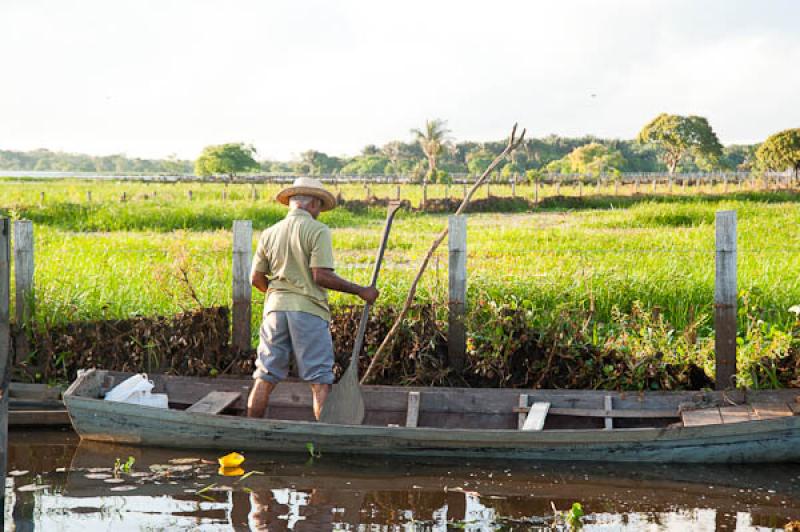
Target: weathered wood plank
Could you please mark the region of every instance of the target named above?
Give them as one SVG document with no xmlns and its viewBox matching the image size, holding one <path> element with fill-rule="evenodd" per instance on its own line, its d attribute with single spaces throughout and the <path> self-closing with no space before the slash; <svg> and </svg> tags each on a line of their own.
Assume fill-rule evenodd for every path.
<svg viewBox="0 0 800 532">
<path fill-rule="evenodd" d="M 448 345 L 448 363 L 454 371 L 458 372 L 463 370 L 466 358 L 466 330 L 464 320 L 466 311 L 467 269 L 466 265 L 467 251 L 467 218 L 463 215 L 450 216 L 448 220 L 449 228 L 448 236 L 449 256 L 449 286 Z"/>
<path fill-rule="evenodd" d="M 71 423 L 67 410 L 63 409 L 59 410 L 52 409 L 40 410 L 18 410 L 14 409 L 9 411 L 8 416 L 8 424 L 11 426 L 47 426 L 70 425 Z"/>
<path fill-rule="evenodd" d="M 604 396 L 604 408 L 608 414 L 613 411 L 613 398 L 609 395 Z M 606 415 L 604 419 L 604 427 L 607 431 L 613 429 L 613 419 L 610 415 Z"/>
<path fill-rule="evenodd" d="M 544 428 L 545 420 L 551 404 L 544 402 L 535 402 L 530 408 L 522 428 L 523 431 L 540 431 Z"/>
<path fill-rule="evenodd" d="M 34 239 L 32 222 L 27 220 L 16 220 L 14 224 L 14 252 L 16 299 L 16 321 L 19 332 L 16 336 L 16 343 L 15 360 L 20 363 L 28 358 L 30 350 L 27 334 L 27 325 L 34 313 Z"/>
<path fill-rule="evenodd" d="M 418 425 L 420 401 L 420 392 L 414 391 L 408 392 L 408 401 L 405 427 L 417 427 Z"/>
<path fill-rule="evenodd" d="M 752 419 L 751 414 L 752 410 L 749 405 L 742 405 L 738 406 L 734 406 L 720 407 L 719 409 L 721 417 L 723 423 L 726 424 L 750 421 Z"/>
<path fill-rule="evenodd" d="M 200 400 L 187 408 L 187 412 L 214 414 L 218 414 L 238 400 L 242 397 L 240 393 L 234 392 L 228 392 L 212 391 L 205 396 Z"/>
<path fill-rule="evenodd" d="M 61 388 L 56 386 L 51 387 L 46 384 L 11 382 L 9 388 L 9 397 L 13 398 L 35 400 L 58 400 L 61 395 Z"/>
<path fill-rule="evenodd" d="M 685 427 L 701 426 L 710 425 L 723 424 L 723 423 L 719 408 L 706 408 L 708 409 L 690 410 L 680 413 Z"/>
<path fill-rule="evenodd" d="M 519 394 L 518 406 L 519 405 L 517 409 L 514 410 L 518 412 L 518 429 L 521 430 L 524 426 L 528 411 L 530 409 L 528 405 L 529 397 L 527 394 Z"/>
<path fill-rule="evenodd" d="M 735 389 L 736 361 L 737 311 L 737 227 L 736 211 L 717 211 L 716 216 L 716 245 L 714 315 L 716 372 L 716 390 Z"/>
<path fill-rule="evenodd" d="M 563 408 L 550 406 L 549 415 L 554 415 L 578 417 L 598 417 L 625 418 L 658 419 L 675 418 L 680 417 L 678 413 L 677 409 L 628 409 L 624 410 L 618 409 L 609 410 L 597 408 L 593 409 L 587 408 Z M 512 411 L 522 413 L 527 413 L 530 409 L 526 407 L 516 407 Z"/>
<path fill-rule="evenodd" d="M 793 416 L 794 413 L 786 403 L 768 403 L 756 402 L 751 404 L 754 416 L 757 419 L 768 419 L 782 417 Z"/>
<path fill-rule="evenodd" d="M 11 344 L 10 331 L 10 224 L 9 218 L 0 218 L 0 454 L 0 477 L 5 483 L 8 442 L 8 388 L 11 368 L 10 351 Z M 0 499 L 4 500 L 4 494 Z"/>
<path fill-rule="evenodd" d="M 249 350 L 251 346 L 251 333 L 252 289 L 250 275 L 250 267 L 252 247 L 252 222 L 248 220 L 235 220 L 233 226 L 233 258 L 232 273 L 233 277 L 232 286 L 233 295 L 232 326 L 232 344 L 240 350 Z"/>
</svg>

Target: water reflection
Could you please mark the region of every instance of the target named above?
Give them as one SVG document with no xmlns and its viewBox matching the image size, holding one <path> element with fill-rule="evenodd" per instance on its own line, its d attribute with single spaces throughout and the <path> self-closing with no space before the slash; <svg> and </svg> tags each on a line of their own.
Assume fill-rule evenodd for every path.
<svg viewBox="0 0 800 532">
<path fill-rule="evenodd" d="M 615 465 L 492 463 L 463 463 L 458 466 L 431 460 L 412 462 L 325 456 L 312 462 L 308 456 L 248 454 L 244 466 L 251 476 L 235 478 L 217 475 L 216 453 L 151 449 L 82 442 L 69 433 L 17 432 L 11 434 L 4 524 L 6 530 L 88 531 L 101 530 L 299 530 L 533 530 L 557 524 L 552 507 L 563 511 L 579 500 L 586 510 L 585 531 L 669 530 L 739 531 L 781 529 L 789 520 L 800 519 L 800 465 L 747 467 L 659 466 L 636 467 Z M 117 457 L 123 464 L 130 455 L 135 459 L 131 472 L 113 472 Z"/>
</svg>

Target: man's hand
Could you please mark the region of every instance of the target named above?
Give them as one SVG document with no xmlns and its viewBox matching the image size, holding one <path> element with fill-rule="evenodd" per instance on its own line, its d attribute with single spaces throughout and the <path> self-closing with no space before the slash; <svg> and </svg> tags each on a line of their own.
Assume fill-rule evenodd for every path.
<svg viewBox="0 0 800 532">
<path fill-rule="evenodd" d="M 371 286 L 366 286 L 361 289 L 357 295 L 361 298 L 368 304 L 372 305 L 376 301 L 379 296 L 379 291 L 375 287 Z"/>
<path fill-rule="evenodd" d="M 269 282 L 265 274 L 257 271 L 252 274 L 251 278 L 251 282 L 253 286 L 261 292 L 264 293 L 267 291 Z"/>
</svg>

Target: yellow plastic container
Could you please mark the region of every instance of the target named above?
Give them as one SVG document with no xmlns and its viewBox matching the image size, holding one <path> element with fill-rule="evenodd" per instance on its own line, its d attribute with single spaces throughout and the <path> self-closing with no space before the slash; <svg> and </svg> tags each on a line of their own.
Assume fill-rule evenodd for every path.
<svg viewBox="0 0 800 532">
<path fill-rule="evenodd" d="M 240 466 L 245 460 L 245 456 L 235 452 L 233 452 L 217 459 L 222 468 L 235 468 Z"/>
</svg>

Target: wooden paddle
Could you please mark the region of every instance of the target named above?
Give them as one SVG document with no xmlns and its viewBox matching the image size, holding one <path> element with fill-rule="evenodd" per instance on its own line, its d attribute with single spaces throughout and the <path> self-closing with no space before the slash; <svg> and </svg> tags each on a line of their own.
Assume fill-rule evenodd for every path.
<svg viewBox="0 0 800 532">
<path fill-rule="evenodd" d="M 333 387 L 323 406 L 320 417 L 320 422 L 335 424 L 359 425 L 363 423 L 365 412 L 364 400 L 359 384 L 358 369 L 359 357 L 363 344 L 366 326 L 371 305 L 366 303 L 363 310 L 354 344 L 350 362 L 343 376 Z M 387 216 L 381 242 L 377 254 L 370 286 L 375 287 L 393 219 L 400 206 L 400 201 L 390 201 L 388 207 Z"/>
</svg>

